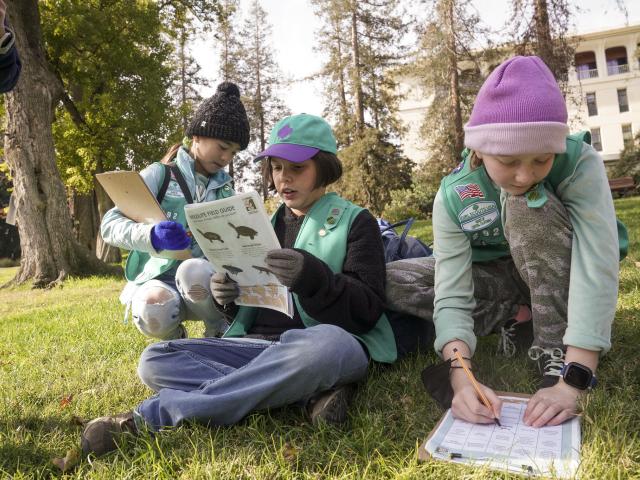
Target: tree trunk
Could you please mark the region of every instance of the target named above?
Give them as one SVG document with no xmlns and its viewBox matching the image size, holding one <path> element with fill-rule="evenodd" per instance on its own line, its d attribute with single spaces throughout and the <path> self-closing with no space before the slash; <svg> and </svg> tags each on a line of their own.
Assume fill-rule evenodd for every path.
<svg viewBox="0 0 640 480">
<path fill-rule="evenodd" d="M 98 220 L 97 224 L 95 248 L 96 256 L 104 262 L 111 264 L 116 263 L 120 263 L 122 260 L 121 254 L 119 248 L 109 245 L 102 239 L 99 228 L 101 220 L 107 211 L 111 209 L 114 205 L 110 198 L 99 183 L 100 182 L 94 181 L 95 188 L 94 195 L 96 202 L 97 220 Z"/>
<path fill-rule="evenodd" d="M 446 0 L 446 8 L 445 13 L 447 29 L 448 59 L 448 64 L 450 84 L 450 106 L 453 113 L 453 125 L 455 156 L 450 164 L 455 165 L 460 157 L 461 153 L 464 148 L 464 135 L 460 102 L 460 91 L 458 69 L 457 47 L 455 33 L 454 0 Z"/>
<path fill-rule="evenodd" d="M 91 251 L 95 251 L 96 234 L 98 226 L 97 212 L 95 206 L 94 194 L 83 194 L 73 191 L 71 199 L 71 210 L 73 226 L 74 226 L 75 237 L 79 244 Z"/>
<path fill-rule="evenodd" d="M 11 170 L 16 195 L 17 217 L 22 253 L 20 268 L 13 282 L 20 283 L 32 280 L 34 287 L 48 287 L 62 280 L 68 275 L 83 275 L 114 270 L 101 262 L 86 249 L 75 242 L 65 189 L 56 165 L 52 132 L 53 108 L 63 93 L 62 85 L 48 67 L 41 44 L 40 20 L 37 0 L 22 0 L 9 3 L 8 13 L 15 35 L 23 66 L 20 80 L 14 90 L 6 95 L 7 128 L 5 138 L 5 158 Z"/>
<path fill-rule="evenodd" d="M 256 17 L 255 43 L 256 71 L 255 69 L 256 81 L 256 95 L 255 99 L 256 105 L 256 112 L 258 119 L 259 139 L 260 147 L 259 151 L 261 152 L 265 150 L 266 146 L 266 133 L 265 118 L 262 95 L 261 72 L 262 66 L 261 61 L 260 38 L 260 31 L 259 33 L 260 23 Z M 263 200 L 267 200 L 269 192 L 266 182 L 263 186 Z"/>
<path fill-rule="evenodd" d="M 342 41 L 343 32 L 341 28 L 339 14 L 334 14 L 331 18 L 333 33 L 333 38 L 335 42 L 335 52 L 337 65 L 342 68 L 338 68 L 338 85 L 339 107 L 340 111 L 339 118 L 340 123 L 338 131 L 343 130 L 338 135 L 343 147 L 349 146 L 351 142 L 350 128 L 348 126 L 349 119 L 346 90 L 345 71 L 348 61 L 343 60 Z"/>
<path fill-rule="evenodd" d="M 181 110 L 183 131 L 187 131 L 188 125 L 187 110 L 186 106 L 187 102 L 187 85 L 186 62 L 186 34 L 183 26 L 181 27 L 180 38 L 180 53 L 181 75 Z"/>
<path fill-rule="evenodd" d="M 554 74 L 558 78 L 557 70 L 558 66 L 555 58 L 553 40 L 551 35 L 549 21 L 547 5 L 547 0 L 535 0 L 534 5 L 534 15 L 536 43 L 536 53 L 547 65 Z"/>
<path fill-rule="evenodd" d="M 353 83 L 355 102 L 355 110 L 356 115 L 355 120 L 357 137 L 360 137 L 364 129 L 364 109 L 362 83 L 360 68 L 359 47 L 359 42 L 357 24 L 358 19 L 357 14 L 357 1 L 351 1 L 351 44 L 352 42 Z"/>
</svg>

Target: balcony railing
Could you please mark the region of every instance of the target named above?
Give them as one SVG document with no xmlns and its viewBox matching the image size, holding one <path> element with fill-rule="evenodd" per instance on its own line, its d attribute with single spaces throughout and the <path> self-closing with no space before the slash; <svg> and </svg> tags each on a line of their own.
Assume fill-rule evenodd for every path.
<svg viewBox="0 0 640 480">
<path fill-rule="evenodd" d="M 629 64 L 623 64 L 619 65 L 608 65 L 607 67 L 608 71 L 608 75 L 615 75 L 619 74 L 628 73 L 629 71 Z"/>
<path fill-rule="evenodd" d="M 581 69 L 577 70 L 577 78 L 583 80 L 581 79 L 597 78 L 598 76 L 598 70 L 596 69 L 590 69 L 586 70 L 584 69 Z"/>
</svg>

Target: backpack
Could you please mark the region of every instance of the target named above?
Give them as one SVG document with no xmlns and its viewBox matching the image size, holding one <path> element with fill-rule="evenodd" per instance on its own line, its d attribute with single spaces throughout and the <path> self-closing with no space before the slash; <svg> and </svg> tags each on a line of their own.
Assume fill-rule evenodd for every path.
<svg viewBox="0 0 640 480">
<path fill-rule="evenodd" d="M 164 176 L 163 181 L 156 196 L 158 203 L 161 204 L 169 185 L 172 173 L 179 186 L 188 205 L 193 203 L 193 199 L 186 182 L 181 172 L 175 162 L 174 160 L 168 164 L 161 164 L 164 169 Z"/>
<path fill-rule="evenodd" d="M 432 249 L 416 237 L 407 235 L 415 220 L 411 218 L 392 224 L 381 218 L 377 219 L 383 243 L 386 263 L 398 260 L 410 258 L 427 257 L 433 254 Z M 399 236 L 393 228 L 405 225 L 404 229 Z"/>
</svg>

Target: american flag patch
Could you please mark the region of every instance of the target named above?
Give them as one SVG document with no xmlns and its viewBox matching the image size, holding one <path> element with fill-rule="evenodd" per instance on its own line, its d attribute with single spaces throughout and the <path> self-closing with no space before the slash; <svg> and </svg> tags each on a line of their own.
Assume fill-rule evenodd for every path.
<svg viewBox="0 0 640 480">
<path fill-rule="evenodd" d="M 459 185 L 454 187 L 456 192 L 461 200 L 472 198 L 484 198 L 484 194 L 480 188 L 477 184 L 467 184 L 463 185 Z"/>
</svg>

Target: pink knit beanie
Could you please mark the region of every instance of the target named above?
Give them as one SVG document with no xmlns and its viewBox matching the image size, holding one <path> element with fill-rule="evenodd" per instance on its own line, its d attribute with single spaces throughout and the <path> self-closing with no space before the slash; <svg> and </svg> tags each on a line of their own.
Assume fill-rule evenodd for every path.
<svg viewBox="0 0 640 480">
<path fill-rule="evenodd" d="M 469 121 L 465 126 L 465 145 L 470 149 L 489 155 L 516 155 L 536 153 L 563 153 L 566 149 L 566 137 L 569 133 L 565 100 L 552 73 L 538 56 L 516 56 L 502 63 L 488 77 L 478 93 Z"/>
</svg>

